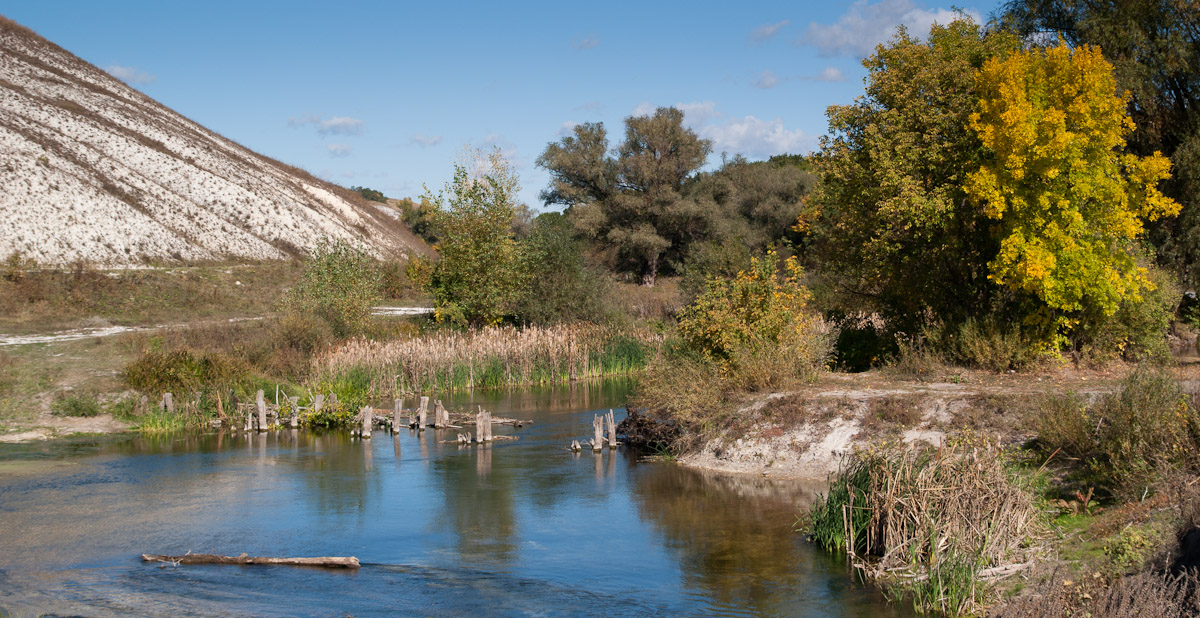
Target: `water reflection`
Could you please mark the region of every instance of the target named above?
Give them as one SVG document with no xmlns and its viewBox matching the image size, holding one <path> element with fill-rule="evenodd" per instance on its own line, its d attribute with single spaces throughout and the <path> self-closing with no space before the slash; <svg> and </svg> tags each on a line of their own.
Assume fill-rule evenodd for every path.
<svg viewBox="0 0 1200 618">
<path fill-rule="evenodd" d="M 408 430 L 364 440 L 339 432 L 286 431 L 88 440 L 0 447 L 0 550 L 0 609 L 29 608 L 30 612 L 87 615 L 458 615 L 743 615 L 886 616 L 900 613 L 849 581 L 840 562 L 815 551 L 789 530 L 799 506 L 814 488 L 761 479 L 706 475 L 668 464 L 641 464 L 626 450 L 570 453 L 563 448 L 573 439 L 590 437 L 592 415 L 621 401 L 622 386 L 598 384 L 560 390 L 455 395 L 443 398 L 454 411 L 483 406 L 497 415 L 535 420 L 521 429 L 497 425 L 496 434 L 520 437 L 487 445 L 441 444 L 456 437 L 454 431 Z M 136 562 L 140 552 L 183 553 L 189 550 L 270 555 L 355 555 L 369 565 L 356 575 L 285 569 L 195 568 L 161 569 Z"/>
</svg>

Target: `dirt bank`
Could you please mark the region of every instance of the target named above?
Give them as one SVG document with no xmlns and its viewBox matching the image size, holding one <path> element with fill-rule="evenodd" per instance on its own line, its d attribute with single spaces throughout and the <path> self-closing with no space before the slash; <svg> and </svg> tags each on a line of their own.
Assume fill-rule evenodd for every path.
<svg viewBox="0 0 1200 618">
<path fill-rule="evenodd" d="M 1118 364 L 1106 370 L 1059 369 L 1027 374 L 999 374 L 958 370 L 936 378 L 919 379 L 876 371 L 857 374 L 829 374 L 809 387 L 794 392 L 759 395 L 739 411 L 739 416 L 750 420 L 748 429 L 731 429 L 704 444 L 699 450 L 681 457 L 681 463 L 693 467 L 731 473 L 822 480 L 835 471 L 844 455 L 883 441 L 940 445 L 947 436 L 962 431 L 984 431 L 1000 437 L 1005 443 L 1019 444 L 1033 437 L 1024 431 L 1024 419 L 1035 412 L 1039 401 L 1049 394 L 1071 392 L 1093 396 L 1113 390 L 1130 368 Z M 1200 380 L 1200 363 L 1180 363 L 1174 370 L 1181 380 Z"/>
</svg>

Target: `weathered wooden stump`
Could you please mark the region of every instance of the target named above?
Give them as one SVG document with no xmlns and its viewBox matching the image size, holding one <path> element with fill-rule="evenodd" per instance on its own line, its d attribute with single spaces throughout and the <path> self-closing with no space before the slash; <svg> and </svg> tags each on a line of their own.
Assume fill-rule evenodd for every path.
<svg viewBox="0 0 1200 618">
<path fill-rule="evenodd" d="M 324 406 L 325 400 L 324 394 L 316 394 L 314 398 L 312 409 L 313 409 L 313 414 L 319 414 Z"/>
<path fill-rule="evenodd" d="M 368 439 L 371 437 L 373 421 L 373 408 L 369 406 L 365 406 L 360 410 L 361 428 L 360 433 L 363 439 Z"/>
<path fill-rule="evenodd" d="M 434 405 L 434 429 L 440 429 L 445 428 L 448 424 L 448 414 L 441 401 L 442 400 L 435 400 Z"/>
<path fill-rule="evenodd" d="M 608 445 L 610 449 L 616 449 L 618 445 L 614 410 L 610 409 L 606 417 L 606 421 L 608 438 Z"/>
<path fill-rule="evenodd" d="M 603 417 L 600 415 L 595 415 L 593 423 L 594 436 L 592 442 L 593 451 L 598 452 L 602 450 L 603 446 Z"/>
<path fill-rule="evenodd" d="M 329 401 L 330 405 L 333 405 L 337 404 L 338 399 L 336 393 L 330 393 L 329 397 Z"/>
<path fill-rule="evenodd" d="M 401 417 L 403 406 L 403 399 L 397 398 L 394 401 L 392 425 L 392 433 L 394 434 L 399 432 L 401 426 Z"/>
<path fill-rule="evenodd" d="M 573 440 L 569 448 L 573 452 L 581 452 L 581 445 L 578 440 Z"/>
<path fill-rule="evenodd" d="M 263 391 L 259 390 L 256 396 L 257 418 L 257 430 L 261 432 L 267 431 L 267 423 L 266 416 L 267 410 L 265 400 L 265 395 Z"/>
<path fill-rule="evenodd" d="M 289 397 L 291 413 L 289 424 L 291 428 L 299 428 L 299 397 Z"/>
<path fill-rule="evenodd" d="M 165 392 L 163 395 L 162 407 L 170 414 L 174 414 L 175 410 L 173 398 L 173 394 L 170 392 Z"/>
<path fill-rule="evenodd" d="M 427 425 L 427 416 L 429 400 L 429 397 L 423 395 L 420 399 L 418 414 L 418 421 L 417 428 L 423 430 Z"/>
</svg>

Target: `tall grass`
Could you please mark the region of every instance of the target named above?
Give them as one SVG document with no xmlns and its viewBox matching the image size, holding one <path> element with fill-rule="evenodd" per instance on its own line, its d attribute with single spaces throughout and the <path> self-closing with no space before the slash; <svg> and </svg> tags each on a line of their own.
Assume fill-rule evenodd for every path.
<svg viewBox="0 0 1200 618">
<path fill-rule="evenodd" d="M 525 385 L 566 383 L 574 380 L 631 374 L 644 368 L 660 342 L 656 335 L 624 333 L 609 327 L 582 324 L 518 329 L 510 327 L 487 328 L 462 332 L 442 332 L 400 341 L 375 341 L 356 339 L 322 353 L 313 360 L 319 381 L 336 382 L 349 375 L 368 375 L 374 393 L 443 391 Z"/>
<path fill-rule="evenodd" d="M 896 596 L 908 596 L 919 611 L 938 611 L 953 615 L 978 613 L 986 604 L 990 591 L 980 575 L 985 569 L 1026 562 L 1035 557 L 1042 529 L 1035 498 L 1026 478 L 1010 470 L 999 447 L 986 441 L 979 445 L 964 443 L 939 449 L 868 452 L 855 455 L 832 483 L 829 493 L 815 503 L 810 512 L 810 530 L 815 541 L 828 549 L 848 551 L 855 560 L 855 566 L 879 579 Z"/>
</svg>

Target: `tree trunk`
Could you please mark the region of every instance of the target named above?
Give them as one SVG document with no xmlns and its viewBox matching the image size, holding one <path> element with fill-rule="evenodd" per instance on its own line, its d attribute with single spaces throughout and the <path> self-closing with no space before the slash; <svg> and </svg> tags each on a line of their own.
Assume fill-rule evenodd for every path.
<svg viewBox="0 0 1200 618">
<path fill-rule="evenodd" d="M 356 569 L 361 567 L 357 557 L 319 557 L 297 558 L 257 557 L 248 556 L 244 553 L 239 556 L 225 556 L 213 554 L 188 554 L 175 556 L 143 554 L 142 561 L 172 562 L 178 564 L 200 564 L 281 565 L 314 566 L 334 568 L 345 568 Z"/>
<path fill-rule="evenodd" d="M 655 284 L 658 267 L 659 254 L 655 253 L 647 258 L 647 262 L 643 268 L 641 284 L 646 287 L 653 287 Z"/>
</svg>

